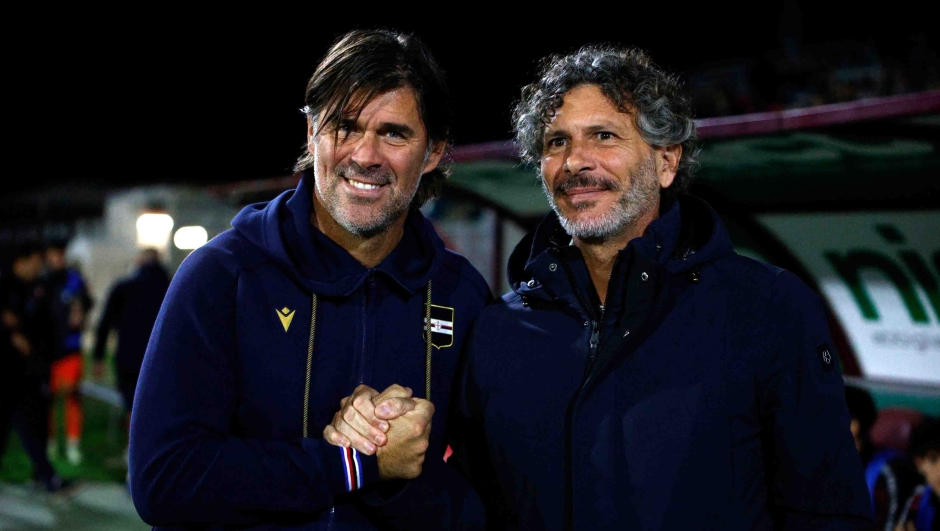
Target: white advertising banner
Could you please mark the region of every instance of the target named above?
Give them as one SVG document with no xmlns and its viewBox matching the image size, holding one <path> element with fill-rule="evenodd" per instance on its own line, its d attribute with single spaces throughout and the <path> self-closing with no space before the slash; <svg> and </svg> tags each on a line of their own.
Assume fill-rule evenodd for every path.
<svg viewBox="0 0 940 531">
<path fill-rule="evenodd" d="M 931 211 L 776 214 L 760 215 L 758 220 L 782 241 L 815 279 L 845 331 L 855 353 L 865 378 L 940 386 L 940 228 L 940 210 Z"/>
</svg>

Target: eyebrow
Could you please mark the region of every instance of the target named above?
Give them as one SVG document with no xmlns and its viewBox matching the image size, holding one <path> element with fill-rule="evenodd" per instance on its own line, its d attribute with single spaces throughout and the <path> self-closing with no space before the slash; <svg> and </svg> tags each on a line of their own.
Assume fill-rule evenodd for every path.
<svg viewBox="0 0 940 531">
<path fill-rule="evenodd" d="M 586 133 L 591 134 L 603 131 L 614 130 L 618 129 L 618 125 L 613 122 L 603 121 L 605 122 L 596 123 L 583 128 Z M 555 129 L 545 128 L 544 137 L 566 136 L 570 136 L 568 129 Z"/>
</svg>

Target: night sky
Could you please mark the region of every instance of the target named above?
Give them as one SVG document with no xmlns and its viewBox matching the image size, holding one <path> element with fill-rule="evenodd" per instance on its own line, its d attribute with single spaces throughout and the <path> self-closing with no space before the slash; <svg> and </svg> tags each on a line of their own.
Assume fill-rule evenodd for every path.
<svg viewBox="0 0 940 531">
<path fill-rule="evenodd" d="M 902 52 L 911 35 L 919 31 L 932 35 L 931 18 L 902 3 L 878 4 L 876 13 L 856 6 L 846 12 L 826 7 L 824 2 L 788 1 L 751 2 L 743 13 L 710 1 L 690 8 L 656 2 L 644 8 L 625 3 L 610 13 L 608 3 L 573 4 L 588 11 L 576 14 L 571 4 L 531 3 L 524 8 L 496 10 L 481 6 L 442 4 L 434 9 L 395 16 L 386 13 L 365 15 L 365 8 L 348 3 L 355 13 L 340 16 L 332 3 L 328 14 L 312 7 L 306 11 L 234 10 L 192 12 L 158 7 L 121 11 L 44 13 L 41 7 L 6 19 L 6 27 L 22 31 L 7 53 L 8 129 L 17 140 L 6 155 L 17 171 L 4 187 L 8 191 L 73 182 L 96 182 L 115 186 L 163 182 L 218 183 L 287 175 L 304 142 L 305 123 L 300 113 L 306 81 L 329 44 L 341 33 L 355 27 L 385 27 L 413 32 L 426 41 L 447 73 L 455 104 L 454 143 L 459 145 L 509 139 L 509 110 L 522 85 L 530 81 L 538 58 L 591 42 L 617 42 L 646 48 L 661 65 L 677 73 L 739 59 L 758 60 L 782 48 L 785 35 L 802 47 L 838 41 L 872 42 L 885 53 Z"/>
</svg>

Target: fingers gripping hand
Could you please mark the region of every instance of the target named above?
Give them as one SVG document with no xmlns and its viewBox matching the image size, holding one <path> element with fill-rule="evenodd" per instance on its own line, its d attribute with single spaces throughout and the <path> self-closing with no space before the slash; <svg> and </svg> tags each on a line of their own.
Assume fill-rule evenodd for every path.
<svg viewBox="0 0 940 531">
<path fill-rule="evenodd" d="M 411 388 L 393 384 L 381 393 L 374 397 L 372 401 L 375 407 L 375 416 L 378 421 L 387 421 L 395 419 L 415 409 L 416 402 L 412 397 L 413 392 Z M 385 428 L 382 430 L 387 432 L 388 428 L 388 424 L 384 422 Z"/>
<path fill-rule="evenodd" d="M 395 419 L 389 420 L 388 441 L 385 445 L 378 448 L 376 453 L 378 461 L 379 472 L 381 479 L 412 479 L 420 475 L 428 446 L 428 442 L 431 431 L 431 422 L 434 412 L 434 407 L 432 403 L 423 399 L 412 399 L 414 403 L 414 409 Z"/>
<path fill-rule="evenodd" d="M 372 455 L 378 446 L 385 444 L 387 438 L 384 432 L 388 430 L 388 421 L 376 417 L 374 401 L 375 397 L 382 397 L 380 403 L 385 403 L 385 416 L 391 418 L 413 408 L 403 401 L 410 402 L 411 390 L 397 385 L 391 386 L 380 395 L 377 391 L 366 385 L 359 385 L 350 396 L 343 399 L 340 403 L 340 408 L 334 416 L 332 422 L 324 428 L 324 439 L 333 445 L 353 448 L 368 455 Z"/>
</svg>

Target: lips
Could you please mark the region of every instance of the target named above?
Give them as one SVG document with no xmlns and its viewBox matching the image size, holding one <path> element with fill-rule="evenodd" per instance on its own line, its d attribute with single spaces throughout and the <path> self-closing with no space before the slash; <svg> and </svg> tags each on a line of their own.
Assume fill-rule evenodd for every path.
<svg viewBox="0 0 940 531">
<path fill-rule="evenodd" d="M 578 174 L 570 177 L 557 184 L 554 190 L 556 194 L 564 193 L 570 196 L 575 195 L 613 190 L 618 188 L 616 184 L 607 179 L 584 174 Z"/>
<path fill-rule="evenodd" d="M 608 191 L 610 189 L 607 187 L 573 187 L 563 190 L 562 192 L 569 196 L 576 196 L 586 194 Z"/>
</svg>

